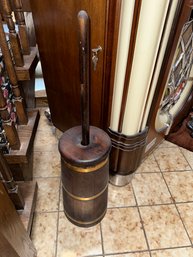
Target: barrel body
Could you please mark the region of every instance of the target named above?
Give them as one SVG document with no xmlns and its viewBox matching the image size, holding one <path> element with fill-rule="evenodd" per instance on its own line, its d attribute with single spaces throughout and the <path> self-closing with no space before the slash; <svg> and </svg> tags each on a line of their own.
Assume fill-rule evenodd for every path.
<svg viewBox="0 0 193 257">
<path fill-rule="evenodd" d="M 100 222 L 106 213 L 108 192 L 109 168 L 109 152 L 111 147 L 111 143 L 110 139 L 106 133 L 100 129 L 94 127 L 90 127 L 90 142 L 88 146 L 81 146 L 81 127 L 74 127 L 63 134 L 59 142 L 59 149 L 61 156 L 63 202 L 65 215 L 73 224 L 84 227 L 92 226 Z"/>
</svg>

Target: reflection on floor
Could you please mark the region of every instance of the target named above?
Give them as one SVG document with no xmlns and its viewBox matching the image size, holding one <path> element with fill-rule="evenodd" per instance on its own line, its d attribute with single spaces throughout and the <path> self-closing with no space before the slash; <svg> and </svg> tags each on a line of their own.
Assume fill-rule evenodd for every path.
<svg viewBox="0 0 193 257">
<path fill-rule="evenodd" d="M 40 121 L 34 147 L 34 177 L 37 181 L 39 186 L 38 196 L 36 210 L 32 232 L 32 239 L 38 251 L 38 257 L 73 257 L 94 256 L 129 257 L 193 257 L 193 251 L 192 245 L 193 237 L 193 153 L 183 149 L 166 141 L 151 155 L 144 161 L 137 171 L 131 185 L 120 188 L 109 185 L 109 198 L 107 214 L 101 223 L 91 228 L 86 229 L 77 227 L 71 224 L 66 218 L 63 212 L 61 188 L 60 175 L 60 157 L 57 148 L 57 139 L 54 134 L 54 128 L 49 125 L 44 115 L 44 109 L 42 109 Z"/>
</svg>

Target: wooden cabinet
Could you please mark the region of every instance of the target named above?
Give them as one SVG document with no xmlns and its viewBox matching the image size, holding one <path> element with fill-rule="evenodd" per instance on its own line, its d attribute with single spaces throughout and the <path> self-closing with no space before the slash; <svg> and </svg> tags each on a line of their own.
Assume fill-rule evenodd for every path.
<svg viewBox="0 0 193 257">
<path fill-rule="evenodd" d="M 193 0 L 187 0 L 185 1 L 178 1 L 178 7 L 174 18 L 170 35 L 164 57 L 159 76 L 149 115 L 147 125 L 148 123 L 149 130 L 147 140 L 147 144 L 145 153 L 146 155 L 154 149 L 156 145 L 158 145 L 168 133 L 173 131 L 176 126 L 188 115 L 192 107 L 193 92 L 192 87 L 192 82 L 191 78 L 193 73 L 192 66 L 192 62 L 189 66 L 188 58 L 185 56 L 192 56 L 192 51 L 193 47 L 192 40 L 192 22 L 189 21 L 192 19 L 192 12 Z M 174 78 L 175 86 L 171 85 L 171 77 Z M 183 65 L 181 68 L 179 63 L 183 61 Z M 183 90 L 178 91 L 183 85 Z M 175 99 L 177 94 L 179 95 L 177 100 Z M 179 55 L 182 57 L 180 61 Z M 178 76 L 178 80 L 174 77 Z M 169 91 L 173 89 L 173 93 Z"/>
<path fill-rule="evenodd" d="M 98 63 L 95 71 L 91 62 L 91 88 L 90 92 L 91 106 L 91 124 L 100 127 L 104 127 L 107 121 L 109 90 L 109 83 L 106 82 L 110 80 L 110 72 L 112 53 L 109 48 L 112 48 L 112 38 L 114 27 L 114 15 L 116 11 L 118 1 L 98 0 L 67 0 L 63 1 L 57 0 L 56 1 L 48 0 L 41 1 L 37 0 L 32 0 L 31 5 L 34 21 L 37 39 L 45 82 L 48 100 L 53 122 L 56 127 L 63 131 L 73 126 L 80 124 L 80 96 L 79 73 L 79 48 L 77 15 L 79 11 L 83 9 L 87 11 L 90 17 L 91 27 L 91 49 L 102 46 L 102 51 L 98 53 Z"/>
</svg>

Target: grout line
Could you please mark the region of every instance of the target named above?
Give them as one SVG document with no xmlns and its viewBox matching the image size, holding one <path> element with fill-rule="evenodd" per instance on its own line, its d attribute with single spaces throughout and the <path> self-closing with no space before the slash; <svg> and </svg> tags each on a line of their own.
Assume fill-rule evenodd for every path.
<svg viewBox="0 0 193 257">
<path fill-rule="evenodd" d="M 136 203 L 136 205 L 140 219 L 140 221 L 143 231 L 147 246 L 150 257 L 152 257 L 150 250 L 150 248 L 146 233 L 144 225 L 140 211 L 137 200 L 133 185 L 132 186 L 132 182 L 131 181 L 131 185 L 133 192 L 133 193 Z"/>
<path fill-rule="evenodd" d="M 161 172 L 159 171 L 145 171 L 147 172 L 143 171 L 145 172 L 137 172 L 136 171 L 135 176 L 141 174 L 139 175 L 144 174 L 157 174 Z"/>
<path fill-rule="evenodd" d="M 122 209 L 123 208 L 131 208 L 136 207 L 136 203 L 135 205 L 129 205 L 119 206 L 115 206 L 107 207 L 107 209 L 111 209 L 118 208 Z"/>
<path fill-rule="evenodd" d="M 38 148 L 41 147 L 43 148 L 42 149 L 36 150 L 35 151 L 35 146 L 33 151 L 35 152 L 33 153 L 38 152 L 51 153 L 56 151 L 57 149 L 58 143 L 54 143 L 53 146 L 56 146 L 56 149 L 52 150 L 54 149 L 50 150 L 47 150 L 43 149 L 44 146 L 38 146 Z"/>
<path fill-rule="evenodd" d="M 96 254 L 92 255 L 87 255 L 83 257 L 98 257 L 96 256 L 101 257 L 105 257 L 105 255 L 99 254 Z"/>
<path fill-rule="evenodd" d="M 100 228 L 101 242 L 102 252 L 102 256 L 105 256 L 104 245 L 103 236 L 102 229 L 102 225 L 100 221 Z"/>
<path fill-rule="evenodd" d="M 186 245 L 188 246 L 178 246 L 174 247 L 160 248 L 151 249 L 151 252 L 158 251 L 167 250 L 171 250 L 185 248 L 192 248 L 192 246 L 190 245 Z"/>
<path fill-rule="evenodd" d="M 61 191 L 61 181 L 60 179 L 59 193 L 59 197 L 58 208 L 57 223 L 56 236 L 55 251 L 55 257 L 57 257 L 58 245 L 58 237 L 59 223 L 59 216 L 60 212 L 59 211 L 60 207 L 60 203 Z"/>
<path fill-rule="evenodd" d="M 191 169 L 186 170 L 182 169 L 184 170 L 178 170 L 166 171 L 162 170 L 164 171 L 151 171 L 141 172 L 137 172 L 136 175 L 141 174 L 150 174 L 154 173 L 153 174 L 157 173 L 161 173 L 159 172 L 164 173 L 171 173 L 176 172 L 180 173 L 185 172 L 189 172 L 187 171 L 192 172 L 193 170 Z"/>
<path fill-rule="evenodd" d="M 191 173 L 192 169 L 184 169 L 180 170 L 161 170 L 161 173 L 171 173 L 176 172 L 180 173 L 181 171 L 181 173 L 189 171 L 190 171 Z M 157 160 L 156 161 L 157 163 Z"/>
<path fill-rule="evenodd" d="M 188 232 L 185 225 L 180 213 L 177 207 L 175 200 L 174 199 L 174 204 L 178 214 L 182 223 L 188 237 L 191 244 L 192 246 L 192 242 Z M 169 192 L 172 198 L 173 198 L 172 194 L 167 183 L 165 178 L 163 174 L 162 175 L 165 182 Z"/>
<path fill-rule="evenodd" d="M 60 175 L 56 176 L 50 177 L 33 177 L 33 180 L 40 179 L 54 178 L 60 178 Z"/>
<path fill-rule="evenodd" d="M 113 256 L 117 255 L 115 256 L 120 255 L 120 257 L 124 254 L 125 255 L 126 254 L 130 254 L 145 253 L 149 253 L 150 254 L 149 250 L 143 250 L 139 251 L 141 250 L 135 250 L 137 251 L 132 251 L 120 252 L 112 253 L 108 253 L 104 256 Z"/>
<path fill-rule="evenodd" d="M 36 211 L 36 209 L 34 213 L 37 214 L 51 213 L 55 213 L 59 211 L 58 210 L 50 211 Z"/>
<path fill-rule="evenodd" d="M 185 169 L 181 170 L 177 170 L 165 171 L 167 170 L 160 171 L 163 173 L 171 173 L 176 172 L 180 173 L 187 172 L 192 172 L 192 169 Z"/>
<path fill-rule="evenodd" d="M 178 202 L 173 200 L 173 202 L 167 203 L 161 203 L 147 204 L 141 205 L 143 204 L 138 204 L 138 208 L 139 207 L 148 207 L 161 206 L 170 205 L 174 205 L 174 201 L 176 204 L 184 204 L 193 203 L 193 201 Z M 131 205 L 129 206 L 120 206 L 108 207 L 108 209 L 118 209 L 116 208 L 120 209 L 129 208 L 133 208 L 137 207 L 137 205 Z"/>
<path fill-rule="evenodd" d="M 172 200 L 173 198 L 174 203 L 173 203 L 175 207 L 181 221 L 187 235 L 191 245 L 192 245 L 192 242 L 188 232 L 183 221 L 178 209 L 176 203 L 175 199 L 174 199 L 170 189 L 165 178 L 163 173 L 161 171 L 162 176 L 163 180 L 164 180 L 168 190 L 171 197 Z M 156 160 L 157 164 L 160 169 L 160 171 L 162 170 L 161 169 L 158 162 L 157 163 L 157 158 Z"/>
</svg>

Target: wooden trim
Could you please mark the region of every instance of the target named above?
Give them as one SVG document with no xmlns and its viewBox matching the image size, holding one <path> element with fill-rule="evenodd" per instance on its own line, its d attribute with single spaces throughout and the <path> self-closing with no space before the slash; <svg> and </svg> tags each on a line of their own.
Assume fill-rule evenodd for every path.
<svg viewBox="0 0 193 257">
<path fill-rule="evenodd" d="M 126 105 L 130 79 L 132 66 L 135 48 L 137 34 L 139 19 L 142 1 L 143 0 L 136 0 L 135 2 L 133 18 L 131 33 L 128 56 L 127 63 L 125 78 L 123 92 L 121 107 L 120 115 L 119 120 L 118 131 L 121 133 L 123 125 L 123 121 L 125 112 Z"/>
<path fill-rule="evenodd" d="M 120 17 L 122 0 L 107 0 L 107 16 L 105 36 L 105 53 L 104 66 L 103 89 L 103 105 L 102 109 L 103 111 L 101 119 L 101 124 L 103 124 L 103 128 L 106 129 L 109 127 L 110 122 L 111 110 L 113 93 L 114 81 L 115 70 L 116 58 L 118 41 L 119 29 Z"/>
</svg>

